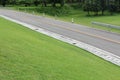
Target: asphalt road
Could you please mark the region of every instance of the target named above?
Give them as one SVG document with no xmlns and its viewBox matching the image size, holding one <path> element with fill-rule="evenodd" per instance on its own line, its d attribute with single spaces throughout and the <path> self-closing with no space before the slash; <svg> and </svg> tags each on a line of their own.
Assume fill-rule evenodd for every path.
<svg viewBox="0 0 120 80">
<path fill-rule="evenodd" d="M 120 34 L 117 34 L 113 33 L 100 30 L 94 29 L 81 25 L 65 22 L 61 21 L 48 18 L 40 16 L 37 16 L 21 12 L 14 11 L 10 10 L 6 10 L 0 9 L 0 15 L 3 15 L 14 19 L 28 24 L 34 25 L 34 26 L 42 28 L 53 32 L 56 33 L 72 38 L 76 40 L 81 41 L 88 44 L 92 45 L 96 47 L 112 53 L 118 56 L 120 56 Z"/>
</svg>

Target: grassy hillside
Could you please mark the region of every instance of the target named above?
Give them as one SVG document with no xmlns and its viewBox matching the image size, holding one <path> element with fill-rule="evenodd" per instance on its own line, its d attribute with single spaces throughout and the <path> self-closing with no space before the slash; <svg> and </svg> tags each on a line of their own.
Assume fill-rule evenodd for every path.
<svg viewBox="0 0 120 80">
<path fill-rule="evenodd" d="M 0 80 L 120 80 L 120 67 L 119 67 L 101 59 L 102 58 L 99 58 L 86 51 L 76 47 L 44 35 L 36 32 L 17 24 L 11 22 L 4 19 L 0 18 Z"/>
</svg>

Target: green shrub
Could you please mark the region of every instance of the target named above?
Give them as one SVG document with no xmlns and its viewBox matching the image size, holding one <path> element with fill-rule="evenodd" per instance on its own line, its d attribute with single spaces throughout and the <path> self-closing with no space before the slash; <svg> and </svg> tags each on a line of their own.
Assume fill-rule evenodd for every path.
<svg viewBox="0 0 120 80">
<path fill-rule="evenodd" d="M 66 5 L 63 7 L 20 7 L 19 10 L 24 11 L 24 10 L 29 11 L 34 11 L 38 13 L 46 13 L 46 14 L 54 16 L 55 15 L 60 16 L 64 16 L 70 13 L 72 8 L 70 6 Z"/>
</svg>

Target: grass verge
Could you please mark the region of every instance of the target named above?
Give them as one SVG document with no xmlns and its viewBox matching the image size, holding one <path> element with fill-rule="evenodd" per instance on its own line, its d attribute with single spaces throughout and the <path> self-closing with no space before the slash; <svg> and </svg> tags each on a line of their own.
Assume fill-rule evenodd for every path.
<svg viewBox="0 0 120 80">
<path fill-rule="evenodd" d="M 3 80 L 97 80 L 120 80 L 120 67 L 119 67 L 102 59 L 93 55 L 90 53 L 86 51 L 76 47 L 60 41 L 44 35 L 37 32 L 31 30 L 20 25 L 16 24 L 4 19 L 0 18 L 0 79 Z"/>
</svg>

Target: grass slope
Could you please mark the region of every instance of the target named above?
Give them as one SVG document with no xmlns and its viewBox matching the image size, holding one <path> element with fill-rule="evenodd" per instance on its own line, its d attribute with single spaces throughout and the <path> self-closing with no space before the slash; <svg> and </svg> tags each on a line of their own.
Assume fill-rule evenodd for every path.
<svg viewBox="0 0 120 80">
<path fill-rule="evenodd" d="M 4 19 L 0 18 L 0 80 L 120 80 L 120 67 L 119 67 L 101 59 L 102 58 L 99 58 L 86 51 L 76 47 L 44 35 L 31 30 L 26 28 L 22 26 L 11 22 Z"/>
</svg>

